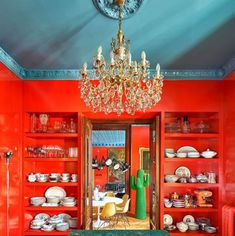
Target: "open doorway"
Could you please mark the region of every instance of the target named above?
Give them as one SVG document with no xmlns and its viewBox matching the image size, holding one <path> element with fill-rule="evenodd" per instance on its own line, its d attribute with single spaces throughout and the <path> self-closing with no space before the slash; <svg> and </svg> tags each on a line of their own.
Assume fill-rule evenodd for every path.
<svg viewBox="0 0 235 236">
<path fill-rule="evenodd" d="M 158 215 L 158 197 L 159 193 L 157 188 L 159 180 L 157 179 L 158 175 L 157 161 L 159 150 L 156 144 L 156 129 L 159 133 L 159 124 L 154 120 L 129 122 L 125 121 L 121 122 L 117 122 L 113 121 L 109 123 L 92 121 L 92 150 L 88 153 L 91 153 L 90 160 L 91 175 L 89 179 L 93 179 L 91 187 L 92 193 L 90 204 L 90 219 L 91 223 L 89 229 L 136 229 L 141 230 L 154 229 L 158 228 L 158 224 L 159 220 Z M 137 170 L 143 169 L 143 180 L 146 180 L 145 190 L 146 208 L 146 218 L 139 218 L 136 214 L 136 188 L 130 185 L 131 175 L 134 180 L 132 185 L 137 183 Z M 115 223 L 112 217 L 106 222 L 100 218 L 105 211 L 105 198 L 110 196 L 114 198 L 109 202 L 115 202 L 116 210 L 120 206 L 124 207 L 121 203 L 126 196 L 129 201 L 127 211 L 121 212 L 126 214 L 118 214 L 121 218 L 115 218 Z M 123 200 L 121 202 L 115 201 L 119 199 Z M 149 207 L 154 205 L 154 207 Z"/>
</svg>

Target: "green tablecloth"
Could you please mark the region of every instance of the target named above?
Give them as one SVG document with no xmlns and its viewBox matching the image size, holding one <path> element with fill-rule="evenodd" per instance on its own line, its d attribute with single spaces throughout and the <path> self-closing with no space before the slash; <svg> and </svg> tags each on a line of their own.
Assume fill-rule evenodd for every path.
<svg viewBox="0 0 235 236">
<path fill-rule="evenodd" d="M 72 230 L 69 236 L 169 236 L 169 234 L 167 231 L 161 230 L 96 230 L 92 231 L 86 230 Z"/>
</svg>

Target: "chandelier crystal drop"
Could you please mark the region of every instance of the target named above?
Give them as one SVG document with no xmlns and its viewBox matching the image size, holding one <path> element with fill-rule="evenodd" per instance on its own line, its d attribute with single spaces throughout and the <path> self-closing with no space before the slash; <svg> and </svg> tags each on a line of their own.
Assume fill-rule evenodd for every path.
<svg viewBox="0 0 235 236">
<path fill-rule="evenodd" d="M 133 115 L 137 111 L 144 112 L 152 107 L 160 101 L 161 97 L 163 82 L 163 77 L 160 73 L 160 65 L 157 64 L 155 72 L 150 79 L 150 64 L 146 57 L 144 50 L 141 54 L 141 60 L 139 63 L 136 61 L 132 61 L 132 56 L 129 47 L 129 40 L 125 40 L 122 31 L 122 7 L 125 1 L 123 0 L 115 0 L 119 8 L 119 27 L 117 37 L 117 39 L 112 39 L 110 51 L 110 63 L 106 62 L 102 54 L 102 48 L 100 45 L 96 53 L 98 54 L 93 57 L 93 69 L 90 74 L 85 61 L 83 68 L 80 72 L 80 89 L 81 97 L 87 106 L 91 108 L 95 112 L 103 112 L 106 114 L 113 112 L 117 113 L 118 116 L 125 112 Z"/>
</svg>

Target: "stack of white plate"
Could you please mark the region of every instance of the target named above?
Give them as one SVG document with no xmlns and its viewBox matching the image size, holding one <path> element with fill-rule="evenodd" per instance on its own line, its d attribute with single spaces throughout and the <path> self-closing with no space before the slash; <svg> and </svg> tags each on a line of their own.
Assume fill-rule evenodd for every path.
<svg viewBox="0 0 235 236">
<path fill-rule="evenodd" d="M 45 221 L 41 219 L 35 219 L 31 221 L 30 226 L 31 229 L 40 229 L 42 226 L 43 225 L 45 224 Z"/>
<path fill-rule="evenodd" d="M 63 198 L 63 200 L 61 202 L 62 205 L 66 207 L 72 207 L 76 205 L 76 201 L 74 197 L 67 197 Z"/>
<path fill-rule="evenodd" d="M 63 222 L 63 220 L 60 216 L 56 215 L 55 215 L 51 217 L 50 218 L 48 221 L 48 223 L 55 225 L 56 225 Z"/>
<path fill-rule="evenodd" d="M 65 231 L 69 229 L 69 223 L 65 222 L 61 223 L 60 223 L 56 225 L 56 230 L 59 231 Z"/>
<path fill-rule="evenodd" d="M 42 225 L 42 226 L 41 230 L 47 232 L 53 231 L 55 229 L 55 225 L 51 224 L 46 224 Z"/>
<path fill-rule="evenodd" d="M 173 207 L 180 208 L 184 208 L 185 206 L 184 200 L 180 199 L 177 199 L 173 201 Z"/>
<path fill-rule="evenodd" d="M 199 158 L 200 157 L 200 153 L 196 151 L 191 151 L 187 153 L 187 156 L 190 158 Z"/>
<path fill-rule="evenodd" d="M 39 206 L 46 202 L 46 198 L 44 197 L 31 197 L 30 200 L 30 204 L 34 206 Z"/>
<path fill-rule="evenodd" d="M 77 228 L 78 218 L 77 217 L 73 217 L 69 219 L 69 226 L 72 228 Z"/>
</svg>

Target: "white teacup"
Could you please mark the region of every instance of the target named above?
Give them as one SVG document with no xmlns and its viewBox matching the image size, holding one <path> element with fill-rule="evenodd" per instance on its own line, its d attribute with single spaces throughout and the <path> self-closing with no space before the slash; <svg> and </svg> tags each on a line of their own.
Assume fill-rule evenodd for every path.
<svg viewBox="0 0 235 236">
<path fill-rule="evenodd" d="M 35 182 L 36 180 L 36 175 L 31 173 L 32 174 L 28 175 L 28 178 L 27 178 L 29 182 Z"/>
<path fill-rule="evenodd" d="M 69 178 L 70 176 L 70 174 L 68 173 L 63 173 L 61 174 L 62 178 L 66 177 Z"/>
</svg>

